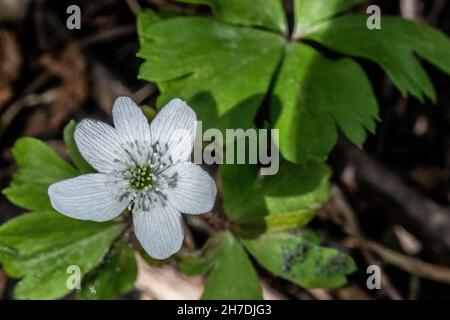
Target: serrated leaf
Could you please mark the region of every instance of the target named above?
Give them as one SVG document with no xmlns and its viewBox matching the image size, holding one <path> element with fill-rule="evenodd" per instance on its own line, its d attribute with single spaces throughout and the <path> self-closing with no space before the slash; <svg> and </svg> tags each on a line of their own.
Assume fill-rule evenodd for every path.
<svg viewBox="0 0 450 320">
<path fill-rule="evenodd" d="M 218 246 L 214 262 L 208 276 L 203 294 L 201 299 L 212 300 L 218 299 L 229 300 L 231 299 L 236 300 L 262 299 L 262 295 L 261 288 L 257 274 L 253 266 L 246 253 L 237 239 L 230 232 L 225 232 L 218 235 Z"/>
<path fill-rule="evenodd" d="M 310 0 L 294 0 L 294 11 L 295 19 L 294 38 L 298 38 L 305 34 L 309 33 L 313 29 L 316 24 L 320 23 L 353 6 L 368 1 L 366 0 L 328 0 L 324 1 Z"/>
<path fill-rule="evenodd" d="M 281 0 L 176 0 L 179 2 L 199 4 L 204 4 L 209 6 L 215 16 L 219 19 L 230 23 L 248 26 L 256 26 L 269 29 L 283 33 L 287 33 L 286 19 Z"/>
<path fill-rule="evenodd" d="M 285 158 L 292 162 L 303 164 L 311 160 L 324 161 L 337 140 L 338 127 L 356 145 L 361 146 L 366 138 L 366 130 L 374 133 L 378 116 L 378 106 L 370 83 L 365 73 L 359 65 L 350 59 L 331 60 L 324 57 L 315 50 L 303 44 L 290 44 L 287 49 L 286 55 L 273 94 L 274 98 L 271 107 L 271 116 L 274 128 L 280 128 L 280 151 Z"/>
<path fill-rule="evenodd" d="M 140 71 L 140 78 L 156 82 L 162 93 L 158 100 L 159 106 L 176 96 L 188 101 L 196 111 L 205 128 L 251 128 L 264 99 L 272 96 L 272 123 L 281 130 L 281 152 L 289 161 L 301 164 L 311 160 L 324 161 L 335 142 L 339 128 L 356 144 L 361 147 L 366 138 L 366 130 L 374 132 L 378 112 L 374 95 L 366 76 L 357 63 L 348 59 L 332 61 L 324 58 L 306 44 L 293 43 L 281 35 L 261 30 L 235 26 L 210 19 L 196 17 L 176 18 L 157 22 L 151 17 L 140 19 L 141 56 L 146 60 Z M 382 16 L 383 30 L 368 30 L 366 24 L 367 17 L 334 17 L 354 5 L 365 2 L 361 0 L 297 0 L 295 4 L 296 31 L 292 39 L 315 40 L 339 52 L 368 58 L 378 62 L 388 73 L 403 92 L 410 92 L 422 100 L 426 96 L 435 99 L 435 93 L 426 73 L 413 55 L 415 51 L 446 72 L 450 71 L 448 38 L 437 30 L 393 17 Z M 233 11 L 228 1 L 200 0 L 187 0 L 196 3 L 206 3 L 212 6 L 224 5 L 217 17 Z M 245 18 L 259 11 L 233 13 L 233 18 L 240 17 L 240 24 L 246 25 Z M 292 54 L 302 48 L 303 56 Z M 278 67 L 282 62 L 283 66 L 278 77 Z"/>
<path fill-rule="evenodd" d="M 73 177 L 78 175 L 77 171 L 71 166 L 59 157 L 55 151 L 41 141 L 30 137 L 26 137 L 18 139 L 12 149 L 13 156 L 18 166 L 18 169 L 13 176 L 12 182 L 9 187 L 3 190 L 3 192 L 9 201 L 21 207 L 32 210 L 46 210 L 52 208 L 50 202 L 47 192 L 49 185 L 55 182 Z"/>
<path fill-rule="evenodd" d="M 223 191 L 224 209 L 226 214 L 230 219 L 239 223 L 245 229 L 256 229 L 250 231 L 261 232 L 267 229 L 276 230 L 295 228 L 307 224 L 313 217 L 316 212 L 329 197 L 329 185 L 328 181 L 330 174 L 329 170 L 324 164 L 312 163 L 302 167 L 281 160 L 278 174 L 267 176 L 259 176 L 258 165 L 221 165 L 220 170 Z"/>
<path fill-rule="evenodd" d="M 140 68 L 139 78 L 157 82 L 161 93 L 157 104 L 162 105 L 174 97 L 179 97 L 187 101 L 196 111 L 199 119 L 203 121 L 203 128 L 247 128 L 252 125 L 258 109 L 270 85 L 271 80 L 281 58 L 285 41 L 283 37 L 270 32 L 239 27 L 205 18 L 196 17 L 180 18 L 166 20 L 151 24 L 145 28 L 140 26 L 142 43 L 138 56 L 146 60 Z M 146 23 L 144 18 L 139 20 L 141 24 Z"/>
<path fill-rule="evenodd" d="M 77 298 L 82 299 L 94 299 L 109 300 L 114 299 L 132 290 L 137 274 L 137 267 L 132 246 L 122 239 L 112 246 L 111 250 L 107 255 L 101 265 L 96 268 L 92 274 L 87 275 L 82 285 L 81 290 L 77 292 Z"/>
<path fill-rule="evenodd" d="M 53 299 L 62 297 L 71 291 L 65 283 L 70 275 L 66 272 L 68 267 L 72 265 L 78 266 L 83 276 L 97 266 L 108 251 L 110 244 L 123 231 L 123 225 L 114 222 L 100 223 L 71 219 L 52 211 L 26 214 L 7 222 L 0 227 L 0 243 L 17 251 L 16 255 L 8 256 L 1 261 L 5 271 L 10 277 L 21 278 L 13 293 L 17 299 Z"/>
<path fill-rule="evenodd" d="M 274 274 L 307 288 L 319 287 L 332 288 L 342 286 L 347 282 L 346 276 L 356 270 L 356 266 L 351 257 L 335 249 L 323 247 L 319 245 L 319 238 L 311 232 L 293 233 L 278 232 L 264 234 L 255 239 L 242 239 L 243 244 L 250 253 L 261 265 Z"/>
<path fill-rule="evenodd" d="M 65 126 L 63 134 L 64 142 L 69 153 L 71 159 L 74 164 L 81 173 L 90 173 L 95 171 L 86 161 L 82 156 L 79 151 L 74 139 L 74 133 L 76 125 L 75 121 L 72 120 Z"/>
<path fill-rule="evenodd" d="M 389 76 L 403 94 L 410 93 L 417 98 L 422 101 L 427 97 L 434 101 L 436 100 L 436 93 L 428 76 L 415 55 L 416 54 L 435 65 L 443 71 L 450 75 L 450 39 L 441 32 L 435 29 L 422 24 L 404 20 L 398 17 L 383 16 L 381 18 L 381 30 L 369 30 L 366 26 L 367 16 L 348 16 L 340 17 L 323 24 L 314 32 L 306 36 L 307 39 L 316 41 L 338 52 L 371 60 L 380 65 Z"/>
</svg>

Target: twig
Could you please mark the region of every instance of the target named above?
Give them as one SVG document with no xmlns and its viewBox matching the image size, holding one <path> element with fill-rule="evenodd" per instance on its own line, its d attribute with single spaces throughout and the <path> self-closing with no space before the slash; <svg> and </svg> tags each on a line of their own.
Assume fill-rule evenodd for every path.
<svg viewBox="0 0 450 320">
<path fill-rule="evenodd" d="M 349 235 L 353 237 L 364 247 L 372 251 L 382 258 L 386 262 L 397 267 L 398 268 L 414 275 L 432 280 L 443 283 L 450 284 L 450 268 L 431 264 L 418 259 L 413 258 L 397 252 L 374 242 L 365 239 L 357 225 L 356 218 L 354 213 L 350 206 L 345 207 L 339 206 L 339 202 L 332 200 L 341 213 L 345 216 L 345 222 L 341 221 L 337 221 Z M 333 199 L 337 199 L 336 194 L 338 194 L 335 187 L 333 190 Z M 383 276 L 382 279 L 387 277 Z"/>
<path fill-rule="evenodd" d="M 134 101 L 138 104 L 142 103 L 142 101 L 143 101 L 150 96 L 156 91 L 156 86 L 152 83 L 148 83 L 134 93 L 132 97 Z"/>
<path fill-rule="evenodd" d="M 330 202 L 334 208 L 338 209 L 344 221 L 340 220 L 336 222 L 341 225 L 346 233 L 351 236 L 355 237 L 360 248 L 361 252 L 368 264 L 373 265 L 378 265 L 379 263 L 368 249 L 363 245 L 361 245 L 360 239 L 365 239 L 356 218 L 354 211 L 348 203 L 344 195 L 338 187 L 334 186 L 332 189 L 332 197 Z M 381 285 L 387 295 L 393 300 L 403 300 L 402 296 L 392 283 L 390 279 L 382 269 Z M 333 218 L 338 220 L 339 215 L 334 215 Z"/>
<path fill-rule="evenodd" d="M 366 246 L 371 250 L 376 253 L 385 261 L 397 267 L 414 275 L 432 280 L 443 283 L 450 284 L 450 268 L 444 267 L 445 266 L 434 265 L 402 254 L 373 242 L 364 240 L 363 243 Z"/>
<path fill-rule="evenodd" d="M 306 289 L 308 293 L 312 295 L 315 299 L 320 300 L 333 300 L 333 298 L 325 289 L 317 288 L 313 288 L 309 289 Z"/>
<path fill-rule="evenodd" d="M 422 5 L 416 0 L 400 0 L 400 11 L 403 18 L 414 20 L 418 20 L 420 13 Z"/>
<path fill-rule="evenodd" d="M 81 47 L 85 47 L 93 45 L 101 44 L 101 43 L 114 40 L 121 37 L 135 33 L 136 29 L 135 25 L 127 25 L 119 27 L 111 28 L 106 30 L 91 34 L 79 40 L 78 43 Z"/>
<path fill-rule="evenodd" d="M 141 10 L 142 12 L 142 8 L 141 6 L 137 0 L 126 0 L 127 3 L 130 9 L 133 13 L 135 15 L 137 15 Z"/>
<path fill-rule="evenodd" d="M 408 228 L 413 231 L 415 236 L 432 242 L 434 246 L 439 245 L 446 251 L 450 250 L 450 210 L 441 206 L 420 194 L 404 183 L 400 177 L 390 170 L 382 166 L 372 159 L 362 151 L 345 141 L 341 141 L 337 146 L 336 151 L 342 156 L 344 161 L 350 166 L 355 173 L 354 176 L 358 185 L 362 185 L 372 193 L 380 195 L 390 203 L 390 206 L 396 208 L 396 218 L 403 221 Z"/>
<path fill-rule="evenodd" d="M 2 137 L 4 133 L 9 126 L 17 115 L 21 111 L 25 108 L 35 107 L 41 105 L 48 105 L 54 100 L 56 95 L 54 90 L 49 90 L 41 94 L 30 94 L 16 101 L 5 111 L 0 120 L 0 137 Z"/>
</svg>

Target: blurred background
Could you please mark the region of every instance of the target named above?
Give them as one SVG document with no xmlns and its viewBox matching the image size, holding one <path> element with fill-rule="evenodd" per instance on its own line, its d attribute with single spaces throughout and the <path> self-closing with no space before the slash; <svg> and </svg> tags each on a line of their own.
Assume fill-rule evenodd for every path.
<svg viewBox="0 0 450 320">
<path fill-rule="evenodd" d="M 376 135 L 370 137 L 362 151 L 341 138 L 327 161 L 333 171 L 333 195 L 329 202 L 312 223 L 312 227 L 324 238 L 324 242 L 350 252 L 358 266 L 358 271 L 351 275 L 347 286 L 334 290 L 304 289 L 259 270 L 264 286 L 264 296 L 270 299 L 450 299 L 450 184 L 450 78 L 429 65 L 425 65 L 439 96 L 436 106 L 428 102 L 423 105 L 413 98 L 403 98 L 380 68 L 369 62 L 361 60 L 376 93 L 380 107 L 381 120 Z M 120 95 L 129 95 L 138 103 L 153 107 L 158 93 L 156 85 L 136 79 L 141 61 L 136 56 L 139 46 L 135 23 L 135 14 L 145 7 L 187 15 L 210 13 L 204 6 L 185 5 L 166 0 L 99 0 L 95 1 L 35 0 L 0 0 L 0 176 L 1 190 L 7 186 L 15 169 L 10 148 L 20 136 L 32 136 L 46 141 L 63 156 L 67 156 L 62 140 L 62 128 L 71 119 L 79 120 L 89 116 L 108 121 L 113 100 Z M 167 265 L 159 268 L 139 263 L 139 274 L 134 291 L 123 299 L 196 299 L 202 294 L 203 277 L 185 277 L 175 266 Z M 445 0 L 413 0 L 397 1 L 368 1 L 380 5 L 383 14 L 399 15 L 432 25 L 450 36 L 450 2 Z M 382 290 L 369 291 L 366 286 L 366 265 L 377 264 L 382 268 Z M 67 7 L 73 3 L 81 7 L 81 30 L 67 30 Z M 0 195 L 0 224 L 24 212 Z M 15 280 L 8 279 L 0 268 L 0 299 L 11 299 Z M 292 16 L 292 1 L 285 1 L 286 11 Z M 366 5 L 354 10 L 364 13 Z M 192 246 L 201 247 L 202 243 L 194 242 Z M 191 231 L 195 235 L 195 225 Z"/>
</svg>

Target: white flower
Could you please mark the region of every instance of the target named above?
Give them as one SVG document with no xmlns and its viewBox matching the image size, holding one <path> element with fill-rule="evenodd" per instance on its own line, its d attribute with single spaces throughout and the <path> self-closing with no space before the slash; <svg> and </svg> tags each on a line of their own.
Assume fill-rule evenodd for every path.
<svg viewBox="0 0 450 320">
<path fill-rule="evenodd" d="M 89 164 L 99 172 L 61 181 L 51 185 L 48 190 L 52 206 L 64 215 L 81 220 L 104 221 L 114 219 L 127 208 L 132 212 L 135 235 L 149 255 L 158 259 L 164 259 L 175 253 L 181 248 L 184 236 L 181 213 L 196 214 L 208 212 L 213 208 L 216 195 L 216 186 L 214 180 L 198 166 L 188 161 L 193 148 L 197 125 L 195 112 L 181 99 L 173 99 L 161 110 L 150 124 L 141 110 L 129 97 L 119 97 L 114 103 L 112 113 L 115 128 L 105 123 L 90 119 L 82 120 L 75 129 L 74 138 L 80 152 Z"/>
</svg>

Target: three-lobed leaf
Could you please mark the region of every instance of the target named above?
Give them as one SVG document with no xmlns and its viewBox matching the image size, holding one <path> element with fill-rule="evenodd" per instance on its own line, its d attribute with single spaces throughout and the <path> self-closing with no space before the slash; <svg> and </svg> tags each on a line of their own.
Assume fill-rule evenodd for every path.
<svg viewBox="0 0 450 320">
<path fill-rule="evenodd" d="M 187 0 L 192 3 L 202 3 L 211 6 L 216 17 L 229 23 L 221 23 L 209 18 L 188 17 L 157 21 L 152 17 L 139 19 L 139 30 L 141 42 L 140 56 L 146 60 L 140 71 L 140 77 L 157 83 L 162 93 L 159 103 L 163 103 L 173 96 L 180 96 L 193 105 L 206 128 L 248 128 L 253 127 L 256 116 L 266 97 L 272 97 L 272 125 L 281 129 L 280 148 L 284 157 L 292 162 L 303 164 L 312 159 L 322 161 L 326 158 L 336 140 L 338 129 L 343 131 L 353 142 L 360 146 L 365 142 L 367 131 L 374 132 L 378 113 L 376 101 L 369 82 L 363 71 L 356 63 L 349 59 L 333 60 L 327 59 L 307 44 L 290 41 L 263 24 L 264 30 L 250 28 L 249 16 L 263 14 L 257 10 L 234 12 L 233 7 L 234 1 Z M 410 93 L 422 101 L 426 96 L 435 101 L 436 96 L 431 81 L 413 53 L 418 54 L 444 71 L 450 74 L 450 40 L 436 29 L 398 18 L 381 16 L 382 30 L 371 30 L 367 28 L 367 16 L 345 16 L 334 18 L 339 14 L 365 0 L 296 0 L 295 5 L 295 29 L 292 38 L 312 40 L 343 54 L 371 59 L 381 66 L 403 93 Z M 257 6 L 259 2 L 242 1 L 241 6 Z M 261 8 L 267 8 L 276 2 L 269 1 Z"/>
</svg>

